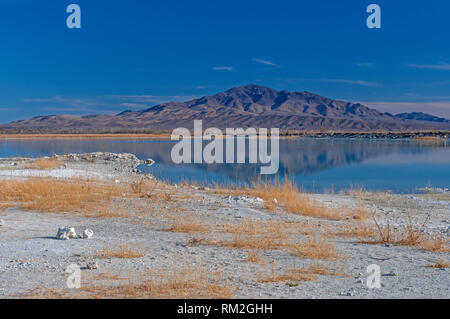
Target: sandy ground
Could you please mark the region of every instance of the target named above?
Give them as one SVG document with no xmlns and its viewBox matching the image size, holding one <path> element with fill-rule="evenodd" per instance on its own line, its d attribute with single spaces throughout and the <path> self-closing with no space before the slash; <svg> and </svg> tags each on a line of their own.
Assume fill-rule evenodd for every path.
<svg viewBox="0 0 450 319">
<path fill-rule="evenodd" d="M 154 205 L 149 204 L 148 209 L 127 217 L 113 218 L 88 218 L 68 213 L 57 214 L 25 211 L 12 207 L 0 213 L 0 297 L 7 298 L 40 297 L 44 291 L 49 293 L 45 297 L 71 296 L 79 292 L 66 289 L 67 274 L 65 270 L 70 264 L 76 264 L 83 268 L 90 262 L 97 262 L 98 270 L 81 269 L 81 287 L 97 284 L 115 285 L 130 279 L 140 273 L 174 267 L 174 261 L 188 263 L 192 266 L 201 265 L 212 271 L 219 271 L 235 289 L 233 296 L 237 298 L 450 298 L 449 268 L 427 268 L 438 260 L 449 262 L 450 256 L 448 252 L 435 253 L 413 247 L 364 244 L 357 239 L 335 238 L 336 248 L 340 255 L 346 257 L 332 263 L 344 268 L 342 276 L 318 275 L 315 281 L 281 281 L 263 284 L 258 278 L 283 273 L 290 269 L 305 267 L 315 261 L 296 256 L 282 249 L 266 250 L 261 252 L 262 263 L 247 262 L 248 249 L 229 249 L 215 245 L 192 245 L 199 242 L 220 238 L 212 231 L 186 233 L 169 231 L 173 215 L 195 219 L 206 225 L 215 226 L 244 223 L 250 219 L 255 222 L 277 221 L 291 223 L 320 225 L 323 229 L 337 228 L 346 221 L 331 221 L 291 214 L 280 209 L 275 212 L 264 208 L 261 202 L 250 199 L 239 199 L 196 187 L 172 185 L 154 191 L 172 193 L 177 199 Z M 450 220 L 450 202 L 447 195 L 399 195 L 366 193 L 363 197 L 363 204 L 379 216 L 380 223 L 388 223 L 395 228 L 403 228 L 409 220 L 418 225 L 424 225 L 423 232 L 427 234 L 444 233 L 444 240 L 448 243 Z M 65 167 L 47 171 L 25 170 L 12 165 L 23 159 L 0 159 L 0 179 L 22 179 L 32 175 L 65 179 L 75 177 L 100 178 L 111 183 L 128 183 L 140 177 L 130 171 L 140 163 L 129 159 L 121 161 L 114 159 L 91 161 L 67 159 Z M 355 206 L 357 199 L 354 194 L 314 194 L 316 199 L 330 207 Z M 142 257 L 129 259 L 117 258 L 100 258 L 98 252 L 106 247 L 112 248 L 126 245 L 142 252 Z M 90 239 L 57 240 L 55 236 L 60 226 L 74 226 L 78 233 L 87 228 L 94 230 L 94 237 Z M 370 289 L 367 285 L 367 267 L 372 264 L 380 265 L 381 272 L 381 288 Z"/>
</svg>

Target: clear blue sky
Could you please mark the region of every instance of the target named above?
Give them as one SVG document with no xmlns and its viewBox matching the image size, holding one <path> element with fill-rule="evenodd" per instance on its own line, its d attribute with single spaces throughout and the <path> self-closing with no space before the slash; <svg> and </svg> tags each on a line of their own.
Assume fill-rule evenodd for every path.
<svg viewBox="0 0 450 319">
<path fill-rule="evenodd" d="M 394 112 L 420 110 L 450 117 L 450 1 L 382 0 L 259 1 L 233 0 L 150 1 L 138 0 L 117 1 L 95 0 L 0 0 L 0 123 L 45 114 L 62 114 L 116 113 L 125 109 L 140 109 L 170 100 L 183 100 L 214 93 L 236 86 L 253 83 L 280 89 L 314 92 L 328 97 L 360 102 Z M 72 3 L 80 4 L 82 11 L 82 30 L 71 30 L 66 27 L 66 6 Z M 371 3 L 380 4 L 382 11 L 382 29 L 371 30 L 366 27 L 366 6 Z"/>
</svg>

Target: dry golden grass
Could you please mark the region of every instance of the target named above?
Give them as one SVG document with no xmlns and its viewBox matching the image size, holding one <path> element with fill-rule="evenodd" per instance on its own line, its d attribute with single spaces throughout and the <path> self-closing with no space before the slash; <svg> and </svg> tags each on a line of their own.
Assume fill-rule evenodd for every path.
<svg viewBox="0 0 450 319">
<path fill-rule="evenodd" d="M 348 277 L 348 275 L 345 271 L 344 267 L 341 265 L 322 262 L 315 262 L 306 268 L 296 270 L 298 271 L 307 274 L 311 274 L 327 276 L 346 277 Z"/>
<path fill-rule="evenodd" d="M 287 270 L 284 274 L 276 274 L 274 270 L 274 262 L 272 262 L 270 271 L 261 272 L 256 274 L 256 281 L 262 283 L 285 282 L 290 282 L 313 281 L 317 280 L 317 275 L 328 276 L 344 277 L 348 277 L 343 267 L 338 265 L 333 265 L 328 263 L 320 262 L 315 262 L 307 267 L 303 268 L 295 268 Z"/>
<path fill-rule="evenodd" d="M 208 231 L 208 227 L 205 225 L 199 222 L 194 218 L 189 216 L 177 216 L 176 218 L 170 217 L 175 220 L 171 224 L 170 228 L 166 230 L 170 232 L 191 233 L 204 233 Z"/>
<path fill-rule="evenodd" d="M 230 234 L 246 235 L 253 236 L 259 235 L 270 234 L 282 233 L 285 235 L 297 234 L 298 235 L 305 235 L 310 234 L 314 231 L 313 226 L 308 224 L 305 222 L 288 222 L 277 220 L 272 219 L 264 221 L 256 221 L 251 218 L 248 218 L 243 221 L 236 223 L 225 223 L 222 227 L 217 229 L 218 231 Z"/>
<path fill-rule="evenodd" d="M 210 298 L 221 299 L 219 298 L 229 299 L 233 298 L 238 288 L 236 285 L 231 284 L 221 271 L 214 271 L 203 265 L 189 263 L 179 266 L 175 263 L 172 269 L 165 269 L 141 274 L 134 279 L 130 279 L 126 284 L 122 282 L 110 285 L 100 285 L 82 286 L 81 291 L 87 294 L 89 298 L 119 298 L 136 299 L 141 298 L 164 299 L 201 299 Z"/>
<path fill-rule="evenodd" d="M 431 237 L 425 238 L 419 243 L 419 248 L 420 248 L 427 251 L 436 252 L 446 253 L 450 252 L 450 249 L 448 245 L 448 241 L 445 240 L 443 234 L 439 234 Z"/>
<path fill-rule="evenodd" d="M 445 139 L 439 136 L 417 136 L 413 139 L 424 141 L 445 141 Z"/>
<path fill-rule="evenodd" d="M 330 229 L 326 232 L 328 235 L 343 238 L 371 239 L 376 238 L 377 234 L 376 230 L 373 225 L 365 222 L 361 222 L 357 223 L 349 223 L 338 226 L 337 230 Z"/>
<path fill-rule="evenodd" d="M 62 167 L 64 164 L 62 161 L 54 159 L 46 158 L 41 158 L 31 162 L 23 164 L 21 168 L 37 170 L 46 170 L 58 168 Z"/>
<path fill-rule="evenodd" d="M 422 232 L 422 227 L 414 226 L 410 220 L 406 228 L 407 229 L 393 230 L 389 222 L 385 225 L 380 225 L 375 219 L 375 231 L 379 237 L 373 240 L 363 241 L 363 243 L 372 244 L 389 244 L 401 246 L 408 246 L 432 252 L 449 252 L 448 244 L 443 235 L 444 234 L 426 235 Z"/>
<path fill-rule="evenodd" d="M 431 268 L 440 269 L 445 269 L 450 267 L 450 263 L 446 261 L 439 259 L 438 258 L 434 264 L 430 264 L 425 267 Z"/>
<path fill-rule="evenodd" d="M 231 249 L 251 249 L 272 250 L 281 249 L 287 246 L 286 240 L 287 236 L 283 234 L 266 234 L 262 236 L 249 236 L 237 234 L 233 234 L 231 239 L 227 240 L 210 240 L 205 244 L 209 245 L 218 246 Z"/>
<path fill-rule="evenodd" d="M 287 212 L 294 214 L 317 218 L 333 220 L 339 220 L 348 219 L 359 215 L 363 211 L 357 212 L 347 208 L 343 209 L 342 208 L 328 207 L 308 194 L 300 192 L 296 185 L 292 182 L 288 180 L 271 182 L 259 180 L 250 187 L 239 189 L 225 189 L 218 187 L 214 188 L 214 192 L 221 194 L 245 195 L 262 198 L 266 209 L 275 210 L 279 207 L 284 207 Z"/>
<path fill-rule="evenodd" d="M 283 274 L 277 274 L 279 275 L 274 274 L 267 276 L 261 276 L 256 279 L 257 282 L 262 283 L 286 282 L 293 282 L 312 281 L 316 281 L 317 279 L 316 275 L 310 274 L 305 274 L 291 270 Z"/>
<path fill-rule="evenodd" d="M 307 241 L 295 244 L 289 246 L 289 250 L 291 254 L 302 258 L 315 259 L 334 260 L 338 260 L 344 257 L 337 253 L 335 245 L 324 237 L 320 237 L 316 235 L 311 235 Z"/>
<path fill-rule="evenodd" d="M 95 181 L 90 181 L 74 179 L 70 180 L 64 180 L 37 178 L 31 178 L 24 180 L 0 180 L 0 202 L 28 211 L 32 211 L 62 213 L 78 213 L 87 217 L 118 217 L 125 213 L 113 205 L 114 199 L 119 198 L 123 195 L 123 190 L 121 186 L 113 184 L 107 184 Z"/>
<path fill-rule="evenodd" d="M 267 261 L 263 258 L 261 250 L 257 249 L 249 249 L 247 252 L 247 258 L 242 261 L 246 262 L 262 264 L 265 264 L 266 262 Z"/>
<path fill-rule="evenodd" d="M 121 245 L 120 245 L 116 248 L 109 248 L 105 247 L 100 250 L 101 251 L 96 252 L 96 256 L 99 258 L 109 258 L 128 259 L 132 259 L 144 257 L 145 255 L 144 253 L 128 245 L 123 244 Z"/>
</svg>

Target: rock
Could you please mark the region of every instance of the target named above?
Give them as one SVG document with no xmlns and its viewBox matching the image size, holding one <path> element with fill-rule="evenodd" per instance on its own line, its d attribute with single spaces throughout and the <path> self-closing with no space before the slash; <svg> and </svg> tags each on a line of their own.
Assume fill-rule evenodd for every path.
<svg viewBox="0 0 450 319">
<path fill-rule="evenodd" d="M 233 199 L 236 201 L 241 201 L 252 204 L 263 204 L 264 202 L 264 200 L 258 197 L 254 198 L 249 197 L 245 196 L 238 196 Z"/>
<path fill-rule="evenodd" d="M 81 235 L 80 233 L 80 238 L 85 239 L 89 239 L 93 237 L 94 233 L 93 231 L 89 229 L 85 229 Z"/>
<path fill-rule="evenodd" d="M 77 237 L 76 233 L 74 228 L 68 227 L 60 227 L 56 236 L 57 239 L 63 240 L 67 240 L 72 239 Z"/>
<path fill-rule="evenodd" d="M 150 159 L 146 159 L 144 163 L 149 166 L 151 166 L 155 164 L 155 161 L 153 159 L 149 158 Z"/>
<path fill-rule="evenodd" d="M 91 270 L 97 270 L 98 268 L 98 264 L 95 262 L 88 262 L 86 265 L 86 269 Z"/>
</svg>

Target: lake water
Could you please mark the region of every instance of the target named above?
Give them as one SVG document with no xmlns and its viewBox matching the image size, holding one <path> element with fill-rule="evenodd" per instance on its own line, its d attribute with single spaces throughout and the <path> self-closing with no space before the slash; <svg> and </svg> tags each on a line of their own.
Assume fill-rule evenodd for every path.
<svg viewBox="0 0 450 319">
<path fill-rule="evenodd" d="M 280 140 L 280 165 L 279 174 L 271 178 L 288 178 L 294 180 L 300 188 L 309 191 L 338 191 L 343 189 L 360 188 L 368 190 L 387 190 L 403 193 L 413 193 L 419 188 L 428 186 L 444 188 L 450 186 L 450 148 L 447 141 L 387 140 L 351 139 L 320 139 L 304 138 L 293 140 Z M 170 154 L 174 143 L 170 141 L 140 140 L 70 140 L 0 140 L 0 157 L 37 157 L 58 154 L 95 152 L 101 151 L 133 153 L 141 159 L 153 158 L 157 163 L 151 167 L 142 166 L 141 169 L 146 173 L 151 173 L 159 178 L 173 182 L 194 181 L 200 184 L 245 184 L 259 179 L 259 165 L 239 164 L 191 165 L 176 165 L 172 163 Z"/>
</svg>

